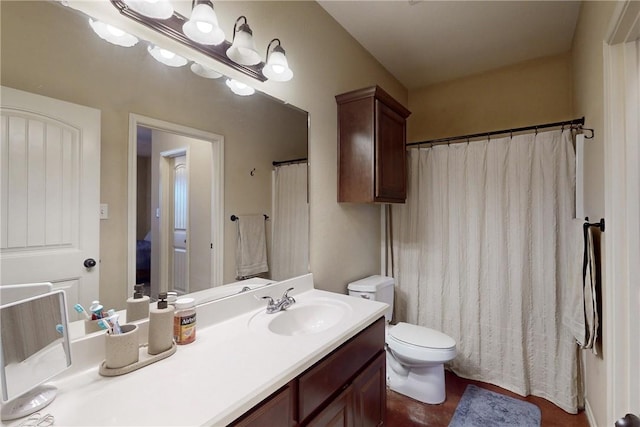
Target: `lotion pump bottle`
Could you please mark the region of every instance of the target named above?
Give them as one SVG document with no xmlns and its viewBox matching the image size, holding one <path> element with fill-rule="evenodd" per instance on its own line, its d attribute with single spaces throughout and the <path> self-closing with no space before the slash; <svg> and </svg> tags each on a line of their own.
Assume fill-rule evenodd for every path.
<svg viewBox="0 0 640 427">
<path fill-rule="evenodd" d="M 173 327 L 174 307 L 168 306 L 167 299 L 167 292 L 159 293 L 159 300 L 157 303 L 157 307 L 153 307 L 149 309 L 148 352 L 151 355 L 155 355 L 171 349 L 173 342 Z"/>
<path fill-rule="evenodd" d="M 126 315 L 128 323 L 139 320 L 147 318 L 149 315 L 149 308 L 150 300 L 149 296 L 145 296 L 143 293 L 143 284 L 136 284 L 134 287 L 134 292 L 133 297 L 127 298 L 127 311 Z"/>
</svg>

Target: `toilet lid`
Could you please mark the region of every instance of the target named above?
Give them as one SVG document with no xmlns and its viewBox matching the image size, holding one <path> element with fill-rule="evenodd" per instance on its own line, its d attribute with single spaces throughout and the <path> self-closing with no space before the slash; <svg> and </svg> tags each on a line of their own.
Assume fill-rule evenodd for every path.
<svg viewBox="0 0 640 427">
<path fill-rule="evenodd" d="M 389 335 L 397 340 L 420 347 L 442 349 L 449 349 L 455 347 L 456 344 L 454 339 L 441 332 L 421 326 L 401 322 L 388 330 Z"/>
</svg>

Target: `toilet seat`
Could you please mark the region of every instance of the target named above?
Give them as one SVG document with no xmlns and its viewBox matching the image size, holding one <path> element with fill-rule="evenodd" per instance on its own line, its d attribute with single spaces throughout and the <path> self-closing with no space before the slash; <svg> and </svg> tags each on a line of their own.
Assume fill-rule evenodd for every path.
<svg viewBox="0 0 640 427">
<path fill-rule="evenodd" d="M 403 364 L 410 366 L 422 366 L 426 364 L 430 364 L 445 363 L 454 359 L 456 355 L 455 340 L 447 335 L 435 330 L 420 326 L 401 322 L 388 330 L 386 342 L 393 355 Z"/>
<path fill-rule="evenodd" d="M 456 346 L 455 340 L 444 333 L 428 328 L 403 322 L 399 322 L 397 325 L 389 329 L 388 335 L 398 341 L 420 347 L 423 347 L 429 349 L 450 349 Z"/>
</svg>

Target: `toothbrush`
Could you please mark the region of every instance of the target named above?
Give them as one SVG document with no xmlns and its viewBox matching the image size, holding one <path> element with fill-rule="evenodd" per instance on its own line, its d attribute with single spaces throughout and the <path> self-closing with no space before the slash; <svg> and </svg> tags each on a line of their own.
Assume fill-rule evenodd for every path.
<svg viewBox="0 0 640 427">
<path fill-rule="evenodd" d="M 104 319 L 99 319 L 97 323 L 100 328 L 104 330 L 107 330 L 107 333 L 112 333 L 112 329 L 110 324 Z"/>
<path fill-rule="evenodd" d="M 87 320 L 91 320 L 91 318 L 82 305 L 78 304 L 75 304 L 74 307 L 75 311 L 76 311 L 79 313 L 84 315 Z"/>
</svg>

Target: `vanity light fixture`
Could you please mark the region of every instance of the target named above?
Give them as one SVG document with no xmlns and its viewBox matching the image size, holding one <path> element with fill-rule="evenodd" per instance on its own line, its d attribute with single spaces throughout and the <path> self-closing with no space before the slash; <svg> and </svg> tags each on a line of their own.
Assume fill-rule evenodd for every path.
<svg viewBox="0 0 640 427">
<path fill-rule="evenodd" d="M 139 40 L 134 36 L 109 24 L 99 21 L 95 21 L 89 18 L 90 25 L 95 33 L 101 38 L 106 41 L 119 46 L 127 47 L 131 47 L 137 44 Z"/>
<path fill-rule="evenodd" d="M 240 16 L 236 21 L 234 25 L 232 44 L 227 50 L 226 53 L 230 59 L 238 64 L 250 66 L 258 64 L 261 62 L 261 58 L 256 50 L 251 29 L 248 24 L 245 16 Z M 238 24 L 241 20 L 245 21 L 238 28 Z"/>
<path fill-rule="evenodd" d="M 174 10 L 169 0 L 123 0 L 126 5 L 136 12 L 149 18 L 158 19 L 168 19 L 173 16 Z"/>
<path fill-rule="evenodd" d="M 225 40 L 225 35 L 218 23 L 217 17 L 213 7 L 213 3 L 209 0 L 195 0 L 194 6 L 191 13 L 191 17 L 182 27 L 185 35 L 190 39 L 198 43 L 209 45 L 218 45 Z"/>
<path fill-rule="evenodd" d="M 285 52 L 281 45 L 280 39 L 272 39 L 267 48 L 266 60 L 269 64 L 262 62 L 263 56 L 259 54 L 255 47 L 252 31 L 248 24 L 246 16 L 242 15 L 237 18 L 233 27 L 233 35 L 231 43 L 225 39 L 224 33 L 220 28 L 212 0 L 191 0 L 192 9 L 190 19 L 174 11 L 168 18 L 165 13 L 162 18 L 152 17 L 142 6 L 149 8 L 155 3 L 167 3 L 170 8 L 169 0 L 110 0 L 111 4 L 124 16 L 157 32 L 175 41 L 183 44 L 233 69 L 261 82 L 269 80 L 278 81 L 288 81 L 293 77 L 293 73 L 288 64 Z"/>
<path fill-rule="evenodd" d="M 158 61 L 166 65 L 173 67 L 180 67 L 186 65 L 188 61 L 184 58 L 168 50 L 155 46 L 149 45 L 148 48 L 149 53 Z"/>
<path fill-rule="evenodd" d="M 267 48 L 266 63 L 261 72 L 270 80 L 281 82 L 288 81 L 293 77 L 293 71 L 289 68 L 284 49 L 281 46 L 280 39 L 274 38 L 269 44 Z M 271 47 L 274 42 L 278 43 L 271 51 Z"/>
<path fill-rule="evenodd" d="M 191 64 L 190 68 L 192 72 L 201 77 L 211 79 L 216 79 L 222 77 L 223 74 L 216 71 L 208 67 L 207 67 L 195 62 Z"/>
<path fill-rule="evenodd" d="M 251 95 L 255 93 L 255 89 L 245 84 L 234 79 L 227 79 L 226 84 L 232 91 L 234 93 L 241 96 L 247 96 Z"/>
</svg>

